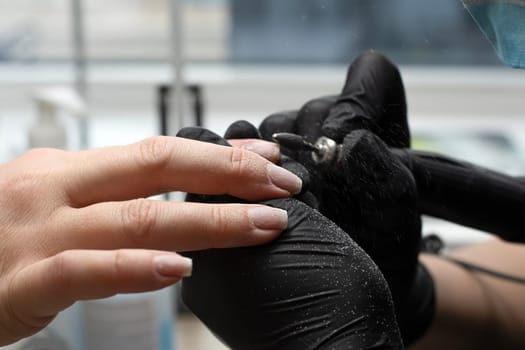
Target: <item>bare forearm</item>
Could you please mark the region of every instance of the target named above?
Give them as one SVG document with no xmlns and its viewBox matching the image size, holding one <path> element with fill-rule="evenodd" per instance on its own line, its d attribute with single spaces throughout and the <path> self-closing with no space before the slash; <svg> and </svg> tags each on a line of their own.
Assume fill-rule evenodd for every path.
<svg viewBox="0 0 525 350">
<path fill-rule="evenodd" d="M 445 349 L 496 348 L 524 348 L 525 339 L 522 335 L 525 328 L 525 285 L 470 271 L 456 264 L 434 256 L 422 255 L 421 260 L 433 276 L 436 290 L 436 312 L 434 322 L 424 337 L 411 348 L 416 349 Z M 498 271 L 517 276 L 525 277 L 524 265 L 525 261 L 525 246 L 495 240 L 455 251 L 450 256 Z"/>
</svg>

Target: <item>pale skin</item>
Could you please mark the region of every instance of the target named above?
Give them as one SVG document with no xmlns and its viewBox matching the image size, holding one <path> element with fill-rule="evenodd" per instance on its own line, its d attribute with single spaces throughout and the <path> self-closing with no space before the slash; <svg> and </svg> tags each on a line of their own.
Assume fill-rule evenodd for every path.
<svg viewBox="0 0 525 350">
<path fill-rule="evenodd" d="M 430 272 L 433 277 L 436 289 L 436 311 L 434 320 L 429 330 L 411 349 L 514 349 L 525 349 L 525 339 L 523 331 L 525 327 L 525 285 L 469 271 L 457 265 L 434 256 L 424 255 L 420 259 Z M 525 246 L 521 244 L 513 244 L 495 240 L 454 251 L 450 255 L 475 264 L 512 275 L 525 278 Z"/>
<path fill-rule="evenodd" d="M 168 191 L 180 191 L 207 194 L 228 194 L 252 201 L 289 196 L 300 191 L 300 178 L 273 164 L 279 157 L 278 145 L 252 140 L 232 141 L 233 148 L 172 137 L 155 137 L 132 145 L 73 152 L 50 149 L 31 150 L 13 161 L 0 166 L 0 339 L 0 345 L 7 345 L 37 332 L 46 326 L 58 313 L 79 300 L 103 298 L 122 293 L 151 291 L 171 285 L 191 273 L 191 261 L 175 253 L 190 250 L 263 244 L 272 240 L 287 226 L 286 211 L 261 205 L 184 203 L 145 199 L 150 196 Z"/>
</svg>

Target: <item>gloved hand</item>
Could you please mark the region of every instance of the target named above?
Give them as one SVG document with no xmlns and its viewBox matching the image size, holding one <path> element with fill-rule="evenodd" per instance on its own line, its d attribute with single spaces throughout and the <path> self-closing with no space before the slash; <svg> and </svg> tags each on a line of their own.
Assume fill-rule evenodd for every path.
<svg viewBox="0 0 525 350">
<path fill-rule="evenodd" d="M 382 55 L 370 51 L 357 58 L 349 69 L 345 85 L 340 96 L 331 96 L 315 99 L 305 104 L 300 110 L 273 114 L 265 119 L 259 127 L 261 135 L 268 140 L 277 132 L 297 133 L 313 144 L 321 136 L 329 136 L 342 145 L 338 157 L 330 164 L 315 164 L 310 151 L 281 148 L 283 152 L 304 165 L 310 173 L 311 181 L 310 190 L 318 200 L 320 211 L 349 234 L 372 258 L 378 265 L 388 282 L 393 295 L 400 325 L 405 341 L 409 343 L 421 335 L 432 320 L 434 305 L 434 292 L 432 280 L 427 272 L 417 261 L 421 236 L 421 222 L 417 204 L 417 187 L 411 172 L 398 158 L 389 151 L 389 147 L 410 147 L 410 141 L 403 84 L 397 68 Z"/>
<path fill-rule="evenodd" d="M 177 136 L 226 146 L 231 146 L 226 139 L 261 139 L 259 132 L 255 126 L 245 121 L 237 121 L 229 126 L 225 133 L 224 138 L 207 129 L 198 127 L 190 127 L 180 130 Z M 302 181 L 302 191 L 294 197 L 298 199 L 314 208 L 318 207 L 317 200 L 309 190 L 311 182 L 309 173 L 306 168 L 296 161 L 286 156 L 281 155 L 279 160 L 278 165 L 286 169 L 300 177 Z M 225 203 L 234 201 L 239 203 L 243 200 L 227 196 L 210 196 L 188 193 L 186 197 L 186 201 L 196 202 Z"/>
<path fill-rule="evenodd" d="M 404 86 L 399 72 L 396 66 L 385 57 L 377 52 L 371 51 L 362 54 L 353 61 L 349 68 L 342 92 L 338 95 L 327 96 L 311 100 L 298 111 L 291 111 L 276 113 L 265 119 L 259 128 L 262 138 L 270 141 L 274 132 L 289 132 L 301 135 L 311 142 L 315 142 L 319 136 L 327 136 L 340 144 L 347 134 L 354 130 L 363 129 L 369 130 L 380 138 L 390 147 L 402 148 L 410 146 L 410 134 L 407 119 L 407 112 Z"/>
<path fill-rule="evenodd" d="M 265 202 L 265 204 L 288 210 L 289 220 L 288 229 L 274 241 L 264 246 L 234 249 L 219 249 L 189 253 L 193 260 L 193 275 L 183 281 L 182 294 L 184 302 L 214 333 L 233 349 L 350 349 L 398 349 L 403 347 L 396 321 L 389 289 L 380 271 L 367 254 L 351 239 L 352 233 L 347 234 L 317 211 L 296 199 L 279 199 Z M 192 128 L 182 130 L 178 136 L 185 137 L 196 137 L 201 140 L 224 144 L 224 140 L 208 131 Z M 236 201 L 236 199 L 189 195 L 188 199 L 204 201 Z M 226 133 L 229 137 L 234 136 L 231 131 L 241 124 L 237 123 Z M 258 134 L 242 133 L 255 138 Z M 251 133 L 254 128 L 246 127 Z"/>
</svg>

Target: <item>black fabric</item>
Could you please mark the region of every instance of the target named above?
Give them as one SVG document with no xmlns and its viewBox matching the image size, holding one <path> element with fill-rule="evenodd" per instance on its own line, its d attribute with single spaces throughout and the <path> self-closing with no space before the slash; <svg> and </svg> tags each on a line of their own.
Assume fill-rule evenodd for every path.
<svg viewBox="0 0 525 350">
<path fill-rule="evenodd" d="M 289 224 L 287 230 L 274 241 L 263 246 L 231 249 L 218 249 L 188 253 L 194 262 L 193 273 L 190 278 L 185 278 L 182 285 L 182 296 L 185 303 L 224 343 L 233 349 L 311 350 L 316 349 L 403 349 L 388 287 L 381 273 L 371 259 L 348 235 L 318 212 L 296 199 L 281 199 L 265 202 L 266 204 L 288 210 Z"/>
<path fill-rule="evenodd" d="M 418 205 L 422 213 L 495 234 L 505 240 L 515 242 L 525 243 L 525 236 L 521 220 L 525 215 L 525 184 L 521 178 L 517 178 L 500 173 L 478 166 L 435 153 L 410 150 L 406 149 L 391 150 L 411 171 L 416 181 L 419 195 Z"/>
</svg>

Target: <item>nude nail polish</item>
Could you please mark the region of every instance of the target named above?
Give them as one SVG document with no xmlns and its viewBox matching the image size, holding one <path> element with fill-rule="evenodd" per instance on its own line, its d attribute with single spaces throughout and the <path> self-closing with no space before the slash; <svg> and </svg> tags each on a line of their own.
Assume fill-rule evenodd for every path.
<svg viewBox="0 0 525 350">
<path fill-rule="evenodd" d="M 286 211 L 281 209 L 264 206 L 257 206 L 248 210 L 248 215 L 251 222 L 255 228 L 262 232 L 273 231 L 280 231 L 284 230 L 287 226 L 288 220 L 288 215 Z"/>
<path fill-rule="evenodd" d="M 302 181 L 299 177 L 285 169 L 274 164 L 269 164 L 267 168 L 268 176 L 271 182 L 276 186 L 287 191 L 291 194 L 296 194 L 300 192 L 302 188 Z"/>
<path fill-rule="evenodd" d="M 154 257 L 154 261 L 155 267 L 158 273 L 163 276 L 168 277 L 187 277 L 191 276 L 192 270 L 192 260 L 188 258 L 177 255 L 162 255 Z"/>
<path fill-rule="evenodd" d="M 263 157 L 267 159 L 277 159 L 279 155 L 279 146 L 274 143 L 263 141 L 254 141 L 243 146 L 243 149 L 256 153 Z"/>
</svg>

